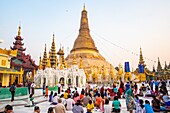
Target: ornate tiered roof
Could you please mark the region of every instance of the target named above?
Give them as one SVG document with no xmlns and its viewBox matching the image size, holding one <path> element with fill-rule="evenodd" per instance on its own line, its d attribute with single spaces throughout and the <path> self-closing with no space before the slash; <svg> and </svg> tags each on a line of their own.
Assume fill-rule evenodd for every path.
<svg viewBox="0 0 170 113">
<path fill-rule="evenodd" d="M 53 36 L 51 48 L 49 53 L 50 57 L 51 68 L 52 67 L 56 67 L 56 59 L 57 57 L 55 44 L 54 37 L 54 33 Z"/>
<path fill-rule="evenodd" d="M 23 38 L 20 36 L 21 32 L 21 27 L 19 26 L 18 30 L 18 34 L 15 38 L 15 42 L 13 42 L 14 47 L 13 45 L 13 47 L 9 47 L 13 50 L 17 50 L 16 49 L 18 50 L 18 54 L 20 57 L 21 53 L 23 53 L 26 49 L 27 48 L 23 48 L 24 43 L 22 43 Z"/>
<path fill-rule="evenodd" d="M 23 39 L 21 36 L 21 28 L 19 25 L 18 34 L 15 38 L 15 42 L 13 43 L 13 47 L 10 48 L 13 50 L 18 50 L 17 52 L 17 56 L 12 58 L 11 61 L 11 66 L 15 68 L 14 69 L 20 70 L 21 66 L 25 72 L 32 72 L 38 68 L 34 61 L 29 54 L 25 54 L 24 52 L 26 49 L 27 48 L 23 48 L 24 43 L 22 43 Z"/>
</svg>

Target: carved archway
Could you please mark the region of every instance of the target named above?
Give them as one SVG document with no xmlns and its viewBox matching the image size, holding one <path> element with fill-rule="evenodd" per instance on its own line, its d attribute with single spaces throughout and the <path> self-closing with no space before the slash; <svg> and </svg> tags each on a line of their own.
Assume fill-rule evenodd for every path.
<svg viewBox="0 0 170 113">
<path fill-rule="evenodd" d="M 60 83 L 60 84 L 64 86 L 64 78 L 62 76 L 59 81 Z"/>
<path fill-rule="evenodd" d="M 69 78 L 68 81 L 68 85 L 69 85 L 73 84 L 71 82 L 71 78 Z"/>
</svg>

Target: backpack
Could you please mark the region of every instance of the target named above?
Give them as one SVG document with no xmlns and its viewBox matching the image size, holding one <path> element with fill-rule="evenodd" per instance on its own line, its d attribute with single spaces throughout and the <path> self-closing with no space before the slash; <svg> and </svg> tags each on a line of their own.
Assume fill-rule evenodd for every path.
<svg viewBox="0 0 170 113">
<path fill-rule="evenodd" d="M 9 90 L 11 91 L 9 92 L 15 91 L 15 87 L 16 86 L 12 85 Z"/>
</svg>

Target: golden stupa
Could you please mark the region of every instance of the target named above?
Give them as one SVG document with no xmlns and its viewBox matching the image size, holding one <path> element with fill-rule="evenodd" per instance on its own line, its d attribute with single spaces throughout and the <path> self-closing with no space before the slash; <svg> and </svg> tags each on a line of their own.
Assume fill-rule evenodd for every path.
<svg viewBox="0 0 170 113">
<path fill-rule="evenodd" d="M 111 72 L 111 69 L 114 69 L 112 65 L 110 65 L 110 63 L 106 61 L 104 57 L 100 54 L 95 45 L 94 41 L 91 36 L 90 33 L 90 31 L 88 23 L 87 12 L 84 5 L 84 8 L 82 12 L 80 24 L 80 27 L 78 36 L 74 43 L 74 45 L 71 51 L 70 50 L 70 54 L 66 57 L 66 62 L 67 60 L 68 66 L 74 65 L 73 64 L 73 59 L 76 57 L 77 64 L 81 63 L 80 62 L 80 56 L 82 61 L 82 63 L 83 69 L 84 67 L 86 73 L 91 74 L 93 74 L 92 73 L 94 69 L 95 70 L 99 71 L 97 73 L 101 70 L 104 65 L 105 69 L 102 71 L 105 71 L 107 75 L 108 74 Z M 92 69 L 93 67 L 93 70 Z"/>
</svg>

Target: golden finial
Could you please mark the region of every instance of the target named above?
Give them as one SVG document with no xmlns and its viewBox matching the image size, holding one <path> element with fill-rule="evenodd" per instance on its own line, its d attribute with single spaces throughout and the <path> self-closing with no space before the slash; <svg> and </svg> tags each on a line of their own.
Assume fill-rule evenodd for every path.
<svg viewBox="0 0 170 113">
<path fill-rule="evenodd" d="M 44 52 L 46 52 L 46 43 L 45 45 Z"/>
<path fill-rule="evenodd" d="M 53 32 L 53 43 L 54 41 L 54 36 L 55 36 Z"/>
<path fill-rule="evenodd" d="M 18 32 L 18 36 L 20 36 L 21 32 L 21 27 L 19 25 Z"/>
<path fill-rule="evenodd" d="M 142 50 L 140 46 L 140 54 L 142 54 Z"/>
<path fill-rule="evenodd" d="M 43 69 L 42 68 L 42 61 L 40 56 L 39 65 L 39 70 Z"/>
<path fill-rule="evenodd" d="M 86 10 L 85 3 L 84 4 L 83 10 Z"/>
</svg>

